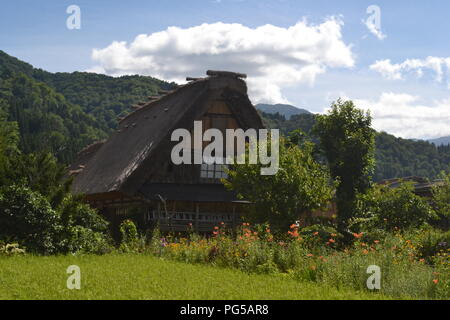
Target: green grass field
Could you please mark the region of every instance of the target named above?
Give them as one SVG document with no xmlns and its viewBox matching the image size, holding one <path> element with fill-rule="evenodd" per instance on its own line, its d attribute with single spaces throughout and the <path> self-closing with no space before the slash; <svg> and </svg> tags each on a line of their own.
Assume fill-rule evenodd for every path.
<svg viewBox="0 0 450 320">
<path fill-rule="evenodd" d="M 313 283 L 298 282 L 282 275 L 250 275 L 236 270 L 224 269 L 209 266 L 195 265 L 163 260 L 151 256 L 127 254 L 101 256 L 56 256 L 48 257 L 30 256 L 0 257 L 0 299 L 153 299 L 169 300 L 174 299 L 245 299 L 361 299 L 386 299 L 382 295 L 343 289 L 337 289 Z M 65 284 L 69 276 L 66 272 L 68 265 L 78 265 L 81 270 L 81 290 L 69 290 Z"/>
</svg>

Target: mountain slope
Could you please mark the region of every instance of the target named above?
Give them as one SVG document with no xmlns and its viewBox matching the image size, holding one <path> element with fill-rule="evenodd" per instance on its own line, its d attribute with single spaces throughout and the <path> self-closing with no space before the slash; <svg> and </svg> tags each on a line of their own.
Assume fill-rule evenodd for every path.
<svg viewBox="0 0 450 320">
<path fill-rule="evenodd" d="M 158 94 L 158 90 L 174 88 L 174 84 L 149 77 L 135 76 L 127 76 L 116 78 L 98 74 L 81 72 L 67 73 L 52 73 L 39 69 L 34 68 L 29 64 L 0 51 L 0 108 L 7 113 L 9 121 L 16 121 L 20 129 L 20 145 L 23 152 L 34 152 L 40 150 L 48 150 L 57 156 L 61 162 L 70 163 L 77 152 L 92 142 L 106 138 L 116 128 L 118 116 L 123 116 L 132 111 L 131 106 L 141 101 L 147 100 L 148 96 Z"/>
<path fill-rule="evenodd" d="M 254 106 L 257 107 L 255 108 L 265 113 L 271 114 L 275 114 L 278 113 L 283 116 L 287 119 L 290 119 L 292 115 L 307 114 L 311 114 L 310 112 L 304 109 L 301 109 L 291 105 L 283 104 L 258 104 Z"/>
<path fill-rule="evenodd" d="M 60 161 L 67 163 L 71 161 L 79 150 L 93 142 L 107 137 L 107 133 L 100 129 L 94 117 L 87 114 L 78 106 L 72 104 L 45 84 L 37 81 L 22 73 L 16 73 L 5 79 L 1 79 L 0 90 L 0 109 L 7 114 L 7 120 L 17 122 L 20 135 L 20 149 L 26 153 L 40 151 L 48 151 L 57 156 Z"/>
<path fill-rule="evenodd" d="M 104 131 L 108 133 L 117 127 L 117 118 L 125 115 L 132 111 L 131 106 L 141 101 L 146 101 L 148 96 L 157 95 L 159 90 L 168 90 L 177 85 L 150 77 L 140 76 L 134 76 L 112 77 L 104 75 L 84 72 L 62 73 L 52 73 L 39 69 L 34 68 L 29 64 L 7 54 L 0 50 L 0 78 L 8 78 L 17 73 L 22 73 L 35 80 L 46 84 L 57 92 L 63 95 L 68 102 L 80 106 L 83 111 L 95 117 L 99 127 Z"/>
</svg>

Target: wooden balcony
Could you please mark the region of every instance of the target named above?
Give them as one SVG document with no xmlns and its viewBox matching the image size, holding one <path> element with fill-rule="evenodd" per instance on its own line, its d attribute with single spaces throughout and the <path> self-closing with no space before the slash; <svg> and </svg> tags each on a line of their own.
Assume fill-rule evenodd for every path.
<svg viewBox="0 0 450 320">
<path fill-rule="evenodd" d="M 235 227 L 239 221 L 235 213 L 213 213 L 191 212 L 168 211 L 167 213 L 154 210 L 146 215 L 146 222 L 154 226 L 158 225 L 161 231 L 185 232 L 189 230 L 190 226 L 192 226 L 193 230 L 197 232 L 212 232 L 215 226 L 219 226 L 223 222 L 226 227 Z"/>
</svg>

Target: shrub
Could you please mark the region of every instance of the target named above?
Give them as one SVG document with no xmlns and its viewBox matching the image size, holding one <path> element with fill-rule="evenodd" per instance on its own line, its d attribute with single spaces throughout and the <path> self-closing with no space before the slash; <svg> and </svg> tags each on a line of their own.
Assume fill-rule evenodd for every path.
<svg viewBox="0 0 450 320">
<path fill-rule="evenodd" d="M 120 250 L 124 251 L 125 252 L 130 252 L 137 251 L 138 249 L 139 238 L 136 226 L 132 220 L 127 219 L 122 222 L 120 226 L 121 242 L 120 246 Z"/>
<path fill-rule="evenodd" d="M 30 252 L 49 254 L 56 253 L 60 248 L 58 241 L 58 236 L 62 229 L 61 221 L 58 215 L 51 207 L 48 201 L 42 196 L 26 187 L 13 185 L 2 189 L 0 193 L 0 240 L 18 243 L 25 246 Z"/>
<path fill-rule="evenodd" d="M 99 232 L 103 233 L 108 230 L 108 222 L 102 217 L 98 214 L 96 210 L 92 209 L 88 204 L 82 202 L 81 198 L 70 195 L 63 200 L 61 206 L 57 209 L 61 216 L 62 222 L 65 226 L 78 226 L 90 229 L 95 232 Z"/>
<path fill-rule="evenodd" d="M 390 188 L 386 186 L 376 186 L 371 189 L 365 194 L 359 196 L 358 207 L 358 217 L 352 220 L 351 227 L 356 229 L 356 231 L 367 231 L 377 229 L 391 231 L 401 229 L 401 230 L 420 227 L 436 219 L 436 215 L 427 201 L 414 193 L 411 185 L 406 183 L 397 188 Z"/>
<path fill-rule="evenodd" d="M 103 233 L 94 231 L 88 228 L 83 227 L 78 225 L 76 226 L 68 226 L 65 230 L 63 239 L 61 241 L 62 249 L 60 250 L 66 253 L 84 253 L 103 254 L 110 253 L 113 249 L 112 245 L 109 238 Z"/>
<path fill-rule="evenodd" d="M 40 194 L 27 187 L 14 185 L 1 189 L 0 194 L 0 240 L 11 242 L 16 242 L 26 247 L 29 252 L 42 254 L 73 253 L 81 252 L 86 253 L 101 253 L 110 251 L 109 239 L 104 232 L 107 226 L 106 222 L 93 209 L 71 197 L 65 199 L 57 210 L 52 209 L 48 200 Z"/>
</svg>

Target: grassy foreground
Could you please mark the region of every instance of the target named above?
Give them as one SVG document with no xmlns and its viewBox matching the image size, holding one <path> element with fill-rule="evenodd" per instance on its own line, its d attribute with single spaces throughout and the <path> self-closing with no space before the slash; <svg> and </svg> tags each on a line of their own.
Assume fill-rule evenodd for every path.
<svg viewBox="0 0 450 320">
<path fill-rule="evenodd" d="M 160 299 L 164 300 L 181 299 L 282 299 L 386 299 L 383 295 L 344 289 L 338 289 L 315 283 L 299 282 L 281 275 L 267 275 L 247 274 L 240 271 L 207 266 L 186 264 L 179 262 L 169 261 L 146 255 L 128 254 L 111 254 L 102 256 L 87 255 L 83 256 L 52 256 L 48 257 L 30 256 L 0 257 L 0 299 Z M 78 265 L 81 270 L 81 290 L 67 290 L 66 283 L 69 276 L 66 272 L 69 265 Z"/>
</svg>

